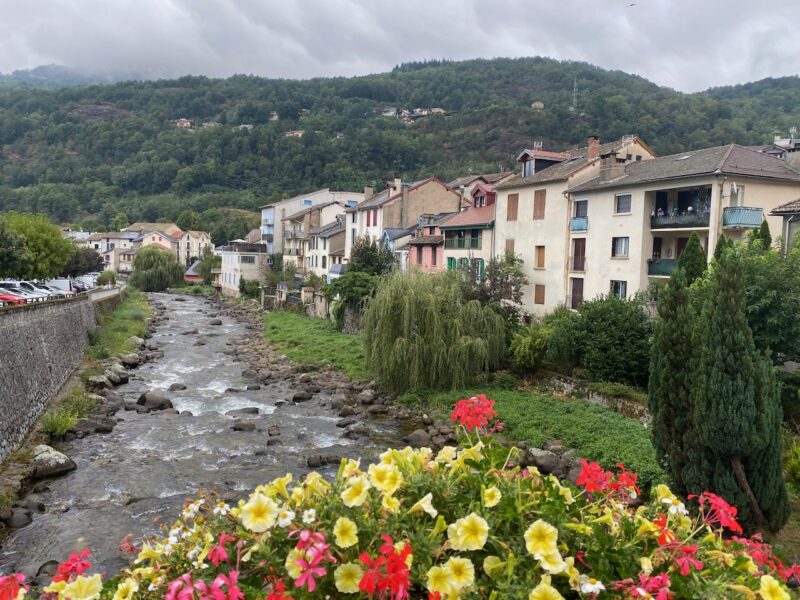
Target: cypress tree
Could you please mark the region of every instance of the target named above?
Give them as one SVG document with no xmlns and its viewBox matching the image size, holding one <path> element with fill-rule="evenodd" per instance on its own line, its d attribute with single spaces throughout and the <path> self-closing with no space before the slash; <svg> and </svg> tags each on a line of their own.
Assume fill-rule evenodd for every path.
<svg viewBox="0 0 800 600">
<path fill-rule="evenodd" d="M 761 239 L 764 250 L 768 250 L 772 244 L 772 239 L 768 223 L 765 218 L 762 222 L 758 232 L 759 238 Z"/>
<path fill-rule="evenodd" d="M 712 274 L 696 336 L 699 354 L 693 379 L 691 397 L 692 413 L 684 439 L 685 463 L 682 488 L 691 493 L 714 491 L 739 508 L 742 523 L 750 529 L 779 529 L 788 517 L 788 500 L 781 470 L 781 410 L 776 379 L 769 361 L 756 351 L 745 314 L 746 298 L 742 260 L 739 251 L 727 251 Z"/>
<path fill-rule="evenodd" d="M 678 262 L 678 266 L 684 271 L 687 283 L 689 286 L 698 278 L 702 276 L 705 271 L 707 265 L 705 252 L 700 244 L 699 237 L 694 231 L 689 238 L 688 242 Z"/>
<path fill-rule="evenodd" d="M 684 448 L 683 436 L 689 424 L 692 377 L 691 366 L 694 362 L 694 345 L 691 340 L 694 326 L 694 316 L 689 300 L 689 294 L 684 273 L 679 267 L 674 273 L 660 294 L 658 305 L 658 315 L 654 322 L 653 348 L 651 352 L 650 375 L 648 391 L 649 407 L 652 417 L 652 434 L 658 460 L 668 474 L 678 492 L 684 494 L 682 475 L 687 459 Z"/>
<path fill-rule="evenodd" d="M 733 242 L 726 237 L 722 234 L 720 234 L 717 243 L 714 254 L 714 259 L 719 261 L 723 255 L 725 251 L 733 246 Z"/>
</svg>

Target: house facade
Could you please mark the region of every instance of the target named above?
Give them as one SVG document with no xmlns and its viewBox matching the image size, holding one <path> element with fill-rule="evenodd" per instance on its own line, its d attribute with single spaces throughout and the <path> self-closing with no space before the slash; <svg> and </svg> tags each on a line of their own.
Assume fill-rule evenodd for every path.
<svg viewBox="0 0 800 600">
<path fill-rule="evenodd" d="M 308 254 L 311 231 L 319 228 L 324 224 L 330 224 L 336 220 L 336 216 L 344 210 L 345 204 L 339 201 L 330 201 L 309 207 L 290 215 L 282 220 L 283 238 L 283 257 L 284 265 L 294 264 L 297 273 L 305 273 L 308 266 Z"/>
<path fill-rule="evenodd" d="M 221 293 L 227 296 L 236 297 L 240 295 L 239 287 L 242 280 L 261 282 L 269 267 L 268 263 L 270 255 L 267 251 L 267 246 L 260 241 L 261 233 L 260 229 L 253 229 L 245 239 L 233 240 L 226 246 L 219 248 L 219 253 L 222 259 L 221 263 L 218 283 Z"/>
<path fill-rule="evenodd" d="M 283 230 L 282 219 L 301 210 L 316 205 L 336 201 L 342 202 L 347 206 L 354 206 L 364 199 L 364 194 L 356 192 L 336 192 L 326 188 L 279 201 L 261 207 L 261 242 L 267 245 L 268 253 L 270 254 L 283 252 Z"/>
<path fill-rule="evenodd" d="M 457 212 L 469 204 L 457 193 L 437 178 L 430 178 L 410 183 L 404 183 L 400 178 L 396 178 L 382 191 L 366 199 L 356 206 L 347 209 L 347 230 L 345 256 L 349 257 L 353 246 L 358 238 L 366 236 L 373 241 L 381 241 L 385 229 L 404 229 L 418 224 L 420 216 L 424 215 Z"/>
<path fill-rule="evenodd" d="M 177 259 L 182 265 L 189 266 L 196 260 L 201 257 L 204 249 L 209 246 L 212 246 L 211 237 L 208 232 L 191 230 L 189 231 L 184 231 L 178 240 L 177 251 Z"/>
<path fill-rule="evenodd" d="M 305 272 L 311 272 L 326 279 L 333 265 L 343 264 L 345 240 L 345 221 L 346 215 L 343 213 L 335 216 L 333 221 L 310 231 L 307 246 Z"/>
<path fill-rule="evenodd" d="M 455 213 L 447 213 L 436 215 L 420 215 L 418 226 L 413 237 L 407 242 L 408 252 L 408 269 L 429 273 L 443 271 L 445 267 L 444 254 L 444 243 L 445 239 L 440 224 Z"/>
<path fill-rule="evenodd" d="M 582 216 L 572 218 L 570 225 L 570 248 L 581 247 L 585 260 L 584 271 L 569 270 L 564 277 L 563 299 L 569 307 L 576 308 L 585 300 L 604 294 L 613 294 L 623 298 L 647 289 L 651 282 L 668 277 L 676 267 L 691 234 L 696 232 L 710 262 L 720 235 L 736 241 L 744 241 L 748 233 L 766 220 L 773 235 L 779 235 L 784 225 L 782 217 L 774 211 L 800 194 L 800 173 L 788 166 L 783 159 L 735 144 L 673 154 L 640 163 L 620 163 L 608 154 L 603 156 L 601 169 L 596 177 L 570 188 L 567 193 L 571 212 Z"/>
<path fill-rule="evenodd" d="M 798 236 L 800 233 L 800 198 L 797 199 L 781 205 L 777 207 L 770 212 L 770 216 L 775 217 L 780 217 L 782 220 L 780 234 L 784 241 L 785 252 L 790 251 L 798 241 Z"/>
<path fill-rule="evenodd" d="M 497 185 L 493 243 L 493 254 L 499 257 L 510 251 L 522 259 L 522 268 L 529 282 L 524 291 L 522 300 L 524 309 L 532 314 L 543 315 L 565 302 L 567 274 L 602 267 L 587 263 L 585 249 L 581 249 L 580 242 L 573 242 L 570 229 L 578 226 L 576 233 L 585 231 L 588 226 L 582 205 L 572 206 L 566 195 L 567 189 L 597 177 L 601 167 L 601 155 L 613 153 L 615 164 L 644 163 L 653 157 L 652 151 L 638 138 L 631 136 L 602 145 L 596 136 L 588 138 L 587 146 L 564 152 L 551 152 L 538 149 L 526 149 L 517 157 L 520 167 L 516 175 Z"/>
</svg>

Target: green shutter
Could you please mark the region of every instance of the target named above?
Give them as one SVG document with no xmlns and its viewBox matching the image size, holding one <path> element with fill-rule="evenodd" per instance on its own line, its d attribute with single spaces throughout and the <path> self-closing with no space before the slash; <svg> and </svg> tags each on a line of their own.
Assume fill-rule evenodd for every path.
<svg viewBox="0 0 800 600">
<path fill-rule="evenodd" d="M 480 280 L 482 280 L 484 276 L 484 259 L 476 259 L 478 262 L 478 275 Z"/>
<path fill-rule="evenodd" d="M 454 271 L 456 268 L 456 259 L 453 257 L 448 257 L 447 260 L 447 270 L 450 271 Z"/>
</svg>

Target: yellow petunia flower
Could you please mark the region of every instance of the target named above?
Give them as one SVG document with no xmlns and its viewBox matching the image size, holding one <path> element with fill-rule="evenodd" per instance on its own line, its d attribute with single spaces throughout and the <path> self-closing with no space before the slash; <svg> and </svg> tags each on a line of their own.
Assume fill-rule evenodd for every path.
<svg viewBox="0 0 800 600">
<path fill-rule="evenodd" d="M 341 497 L 345 505 L 350 508 L 361 506 L 367 498 L 370 483 L 364 475 L 359 475 L 351 480 L 350 485 L 341 493 Z"/>
<path fill-rule="evenodd" d="M 453 587 L 460 591 L 470 587 L 474 583 L 475 575 L 474 566 L 470 559 L 457 557 L 451 557 L 444 566 L 449 570 L 452 578 L 452 583 Z"/>
<path fill-rule="evenodd" d="M 640 557 L 640 563 L 641 569 L 645 576 L 649 577 L 653 570 L 653 565 L 651 559 L 647 557 Z"/>
<path fill-rule="evenodd" d="M 323 496 L 327 494 L 331 486 L 317 471 L 313 471 L 306 476 L 304 484 L 307 489 L 312 495 Z"/>
<path fill-rule="evenodd" d="M 444 463 L 448 464 L 453 462 L 455 460 L 457 453 L 457 448 L 452 446 L 444 446 L 438 453 L 435 459 L 437 463 Z"/>
<path fill-rule="evenodd" d="M 334 573 L 335 585 L 337 590 L 342 593 L 351 594 L 359 593 L 359 585 L 364 573 L 362 568 L 358 565 L 354 563 L 344 563 L 335 569 Z"/>
<path fill-rule="evenodd" d="M 381 491 L 388 494 L 392 494 L 399 488 L 403 481 L 403 477 L 400 471 L 394 464 L 383 464 L 371 465 L 368 470 L 369 476 L 369 480 L 372 486 Z"/>
<path fill-rule="evenodd" d="M 448 536 L 452 546 L 455 550 L 464 551 L 478 550 L 482 549 L 485 544 L 488 537 L 489 525 L 482 517 L 473 512 L 468 516 L 458 520 L 450 527 L 448 527 Z"/>
<path fill-rule="evenodd" d="M 73 600 L 93 600 L 99 597 L 102 590 L 102 582 L 100 574 L 96 574 L 90 577 L 79 576 L 73 581 L 67 584 L 64 588 L 62 592 L 63 597 Z"/>
<path fill-rule="evenodd" d="M 759 592 L 763 600 L 790 600 L 790 595 L 772 575 L 763 575 L 760 579 L 760 585 Z"/>
<path fill-rule="evenodd" d="M 559 574 L 566 570 L 567 565 L 557 550 L 545 554 L 537 555 L 536 557 L 544 570 L 552 574 Z"/>
<path fill-rule="evenodd" d="M 428 493 L 411 507 L 408 512 L 412 514 L 424 512 L 434 518 L 438 515 L 438 511 L 432 506 L 432 494 Z"/>
<path fill-rule="evenodd" d="M 532 590 L 529 595 L 528 600 L 564 600 L 563 596 L 553 587 L 547 582 L 544 580 Z"/>
<path fill-rule="evenodd" d="M 453 583 L 453 576 L 449 569 L 445 566 L 436 565 L 430 568 L 427 573 L 426 586 L 429 592 L 436 592 L 440 593 L 442 597 L 447 597 L 453 594 L 455 590 Z"/>
<path fill-rule="evenodd" d="M 506 565 L 506 562 L 502 561 L 498 556 L 490 555 L 483 560 L 483 570 L 489 577 L 493 579 L 498 576 Z"/>
<path fill-rule="evenodd" d="M 293 548 L 289 552 L 285 561 L 284 566 L 287 572 L 292 579 L 297 579 L 302 573 L 301 567 L 297 563 L 297 559 L 306 559 L 306 551 Z"/>
<path fill-rule="evenodd" d="M 67 581 L 61 581 L 57 582 L 52 582 L 47 586 L 43 588 L 43 592 L 50 594 L 56 594 L 60 596 L 67 584 Z"/>
<path fill-rule="evenodd" d="M 288 490 L 288 486 L 292 481 L 293 478 L 291 473 L 287 473 L 284 477 L 274 479 L 267 487 L 266 492 L 268 496 L 272 497 L 279 495 L 289 500 L 290 495 Z"/>
<path fill-rule="evenodd" d="M 559 488 L 559 493 L 562 497 L 567 505 L 572 505 L 575 501 L 572 492 L 570 488 L 565 486 Z"/>
<path fill-rule="evenodd" d="M 358 528 L 355 522 L 346 517 L 339 517 L 336 522 L 333 529 L 336 545 L 342 548 L 348 548 L 358 543 Z"/>
<path fill-rule="evenodd" d="M 155 546 L 151 546 L 148 542 L 144 542 L 141 550 L 135 562 L 138 563 L 148 560 L 154 562 L 159 560 L 163 554 L 163 547 L 159 544 L 155 544 Z"/>
<path fill-rule="evenodd" d="M 484 506 L 490 508 L 496 506 L 500 501 L 502 497 L 502 494 L 499 489 L 495 486 L 491 486 L 484 491 Z"/>
<path fill-rule="evenodd" d="M 395 514 L 399 511 L 400 507 L 400 502 L 397 498 L 390 494 L 384 494 L 382 498 L 381 506 L 390 513 Z"/>
<path fill-rule="evenodd" d="M 360 463 L 361 459 L 360 458 L 356 460 L 352 459 L 347 459 L 342 470 L 342 476 L 346 479 L 362 474 L 360 467 Z"/>
<path fill-rule="evenodd" d="M 260 493 L 256 493 L 251 496 L 249 500 L 241 509 L 241 521 L 243 526 L 247 529 L 256 533 L 262 533 L 273 527 L 279 513 L 279 509 L 276 503 L 270 498 Z"/>
<path fill-rule="evenodd" d="M 134 594 L 138 591 L 139 587 L 138 583 L 133 578 L 126 578 L 123 582 L 119 584 L 112 600 L 131 600 Z"/>
<path fill-rule="evenodd" d="M 575 566 L 575 561 L 574 557 L 567 557 L 565 560 L 566 567 L 564 572 L 569 579 L 570 588 L 576 591 L 580 591 L 581 585 L 581 576 L 578 570 Z"/>
<path fill-rule="evenodd" d="M 524 535 L 527 551 L 534 556 L 539 555 L 544 555 L 555 551 L 558 538 L 558 530 L 553 526 L 540 519 L 529 526 Z"/>
</svg>

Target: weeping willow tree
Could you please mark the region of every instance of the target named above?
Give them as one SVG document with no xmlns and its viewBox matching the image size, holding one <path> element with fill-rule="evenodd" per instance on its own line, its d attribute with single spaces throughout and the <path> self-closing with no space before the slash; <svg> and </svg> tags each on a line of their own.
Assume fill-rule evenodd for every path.
<svg viewBox="0 0 800 600">
<path fill-rule="evenodd" d="M 173 254 L 156 246 L 148 246 L 137 251 L 133 264 L 133 272 L 130 277 L 129 282 L 131 286 L 147 292 L 162 291 L 168 287 L 178 284 L 183 278 L 184 269 L 177 261 Z"/>
<path fill-rule="evenodd" d="M 464 386 L 470 378 L 479 372 L 497 368 L 505 352 L 504 322 L 502 318 L 490 308 L 482 306 L 477 300 L 465 301 L 457 277 L 452 274 L 444 273 L 436 275 L 395 273 L 381 285 L 376 295 L 369 303 L 362 324 L 365 340 L 367 363 L 385 388 L 398 393 L 411 389 L 453 389 Z"/>
</svg>

